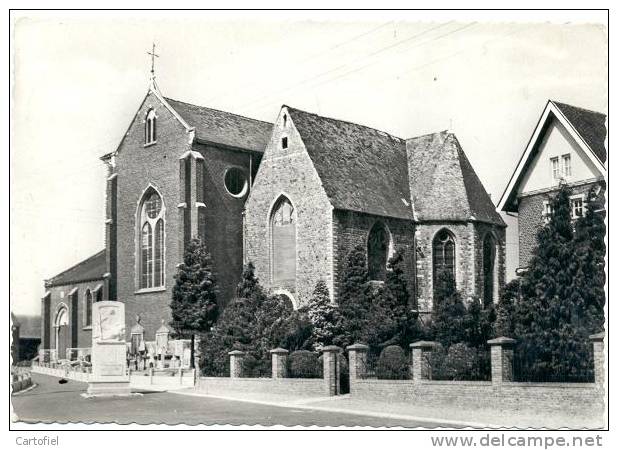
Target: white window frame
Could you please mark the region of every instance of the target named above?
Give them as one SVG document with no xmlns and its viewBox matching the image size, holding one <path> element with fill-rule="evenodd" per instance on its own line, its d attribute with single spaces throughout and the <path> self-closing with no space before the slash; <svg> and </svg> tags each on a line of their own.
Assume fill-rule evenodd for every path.
<svg viewBox="0 0 618 450">
<path fill-rule="evenodd" d="M 571 218 L 573 220 L 584 217 L 587 208 L 587 204 L 585 200 L 585 195 L 583 194 L 577 194 L 569 197 L 570 204 Z M 576 216 L 575 213 L 574 200 L 581 200 L 581 216 Z"/>
<path fill-rule="evenodd" d="M 572 154 L 568 153 L 567 154 L 563 154 L 560 158 L 560 166 L 561 174 L 563 178 L 570 178 L 572 174 L 572 160 L 571 155 Z M 568 161 L 568 167 L 566 164 L 567 159 Z M 567 171 L 567 166 L 568 168 L 568 174 Z"/>
<path fill-rule="evenodd" d="M 570 214 L 571 220 L 575 220 L 584 216 L 586 212 L 587 208 L 587 204 L 585 200 L 585 194 L 576 194 L 569 196 L 569 200 Z M 551 201 L 546 199 L 543 203 L 543 214 L 542 212 L 544 223 L 546 224 L 548 223 L 553 213 L 551 209 Z M 582 215 L 578 217 L 575 214 L 574 204 L 574 200 L 581 200 L 582 204 Z"/>
<path fill-rule="evenodd" d="M 544 200 L 543 203 L 543 210 L 542 214 L 543 220 L 545 224 L 549 223 L 553 213 L 550 200 Z"/>
<path fill-rule="evenodd" d="M 550 160 L 550 167 L 552 180 L 556 183 L 560 181 L 561 177 L 560 159 L 557 155 L 556 157 L 551 157 Z"/>
</svg>

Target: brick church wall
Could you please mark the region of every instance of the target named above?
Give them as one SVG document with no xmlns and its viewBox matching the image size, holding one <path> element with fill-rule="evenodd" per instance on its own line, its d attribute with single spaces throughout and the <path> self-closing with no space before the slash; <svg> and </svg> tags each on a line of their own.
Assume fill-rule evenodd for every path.
<svg viewBox="0 0 618 450">
<path fill-rule="evenodd" d="M 117 284 L 118 300 L 126 303 L 127 337 L 138 313 L 141 318 L 141 323 L 145 329 L 145 339 L 153 341 L 155 332 L 162 320 L 169 321 L 171 316 L 169 307 L 176 266 L 180 261 L 180 244 L 179 215 L 184 211 L 178 208 L 180 201 L 179 170 L 179 157 L 190 149 L 189 136 L 182 124 L 162 105 L 154 94 L 150 93 L 144 100 L 119 149 L 116 157 L 118 221 L 117 228 L 118 252 L 118 275 Z M 161 194 L 165 207 L 165 287 L 157 291 L 137 293 L 138 287 L 136 276 L 136 223 L 137 209 L 143 194 L 151 183 Z M 144 118 L 150 107 L 155 107 L 157 116 L 157 141 L 155 145 L 144 146 Z"/>
<path fill-rule="evenodd" d="M 475 280 L 474 275 L 476 262 L 474 257 L 475 235 L 473 224 L 458 222 L 451 222 L 429 223 L 425 222 L 417 225 L 418 232 L 416 236 L 417 248 L 417 281 L 419 312 L 431 312 L 433 305 L 433 254 L 432 243 L 436 234 L 445 227 L 454 235 L 456 245 L 455 258 L 456 286 L 463 294 L 465 299 L 475 294 Z"/>
<path fill-rule="evenodd" d="M 206 206 L 204 213 L 200 216 L 199 235 L 204 238 L 214 262 L 219 292 L 219 303 L 224 307 L 235 295 L 236 287 L 241 277 L 243 266 L 243 217 L 244 203 L 248 194 L 238 198 L 231 195 L 226 189 L 224 181 L 227 170 L 233 167 L 241 169 L 249 181 L 250 177 L 249 170 L 258 166 L 261 155 L 245 152 L 222 149 L 216 147 L 196 144 L 193 148 L 204 156 L 203 199 Z"/>
<path fill-rule="evenodd" d="M 251 193 L 246 203 L 245 216 L 245 260 L 254 262 L 256 269 L 256 274 L 264 286 L 274 291 L 284 289 L 291 292 L 299 305 L 306 302 L 310 297 L 317 282 L 322 278 L 327 284 L 332 295 L 333 289 L 333 243 L 332 238 L 333 228 L 332 207 L 321 185 L 320 180 L 299 136 L 290 120 L 284 128 L 282 121 L 283 110 L 275 125 L 273 135 L 267 147 Z M 296 232 L 296 250 L 297 254 L 295 286 L 277 284 L 271 281 L 270 214 L 273 205 L 283 194 L 291 201 L 297 217 Z M 281 137 L 288 137 L 288 149 L 283 149 L 281 143 Z"/>
<path fill-rule="evenodd" d="M 417 286 L 419 310 L 425 313 L 431 312 L 433 307 L 433 239 L 440 230 L 446 228 L 454 235 L 456 246 L 456 281 L 457 289 L 462 293 L 465 301 L 474 297 L 483 298 L 483 239 L 487 232 L 491 231 L 495 239 L 496 245 L 494 299 L 496 303 L 501 288 L 505 282 L 506 259 L 505 252 L 505 228 L 483 223 L 446 222 L 430 223 L 425 222 L 417 225 Z"/>
<path fill-rule="evenodd" d="M 484 294 L 484 261 L 483 248 L 484 240 L 488 233 L 492 235 L 495 246 L 494 268 L 492 276 L 493 278 L 493 302 L 497 304 L 500 292 L 506 281 L 506 228 L 480 222 L 475 224 L 475 248 L 474 257 L 476 262 L 475 267 L 475 285 L 477 288 L 477 296 L 482 299 Z"/>
<path fill-rule="evenodd" d="M 49 296 L 45 297 L 43 302 L 48 304 L 43 304 L 42 329 L 43 338 L 41 349 L 56 349 L 56 335 L 54 325 L 57 313 L 61 304 L 64 304 L 68 308 L 70 347 L 91 347 L 92 343 L 92 331 L 91 326 L 87 326 L 84 317 L 85 295 L 88 288 L 93 294 L 93 302 L 94 300 L 94 290 L 105 282 L 101 279 L 68 285 L 58 286 L 53 286 L 48 288 Z M 69 295 L 76 287 L 77 289 L 73 295 Z M 59 358 L 64 358 L 66 355 L 59 355 Z M 49 311 L 49 318 L 44 314 Z"/>
<path fill-rule="evenodd" d="M 407 256 L 411 256 L 414 245 L 414 225 L 412 221 L 390 218 L 383 218 L 367 214 L 350 211 L 336 210 L 334 214 L 333 232 L 334 242 L 334 253 L 335 301 L 341 285 L 348 253 L 355 247 L 361 244 L 366 250 L 369 233 L 376 222 L 382 221 L 387 227 L 391 235 L 393 251 L 405 247 Z M 409 287 L 414 288 L 413 268 L 411 263 L 408 269 L 409 277 Z"/>
</svg>

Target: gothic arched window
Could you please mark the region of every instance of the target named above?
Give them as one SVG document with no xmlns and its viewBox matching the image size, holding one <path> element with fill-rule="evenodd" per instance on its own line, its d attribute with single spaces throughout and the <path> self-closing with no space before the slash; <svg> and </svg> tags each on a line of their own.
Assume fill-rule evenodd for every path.
<svg viewBox="0 0 618 450">
<path fill-rule="evenodd" d="M 440 273 L 445 271 L 451 275 L 453 280 L 456 280 L 455 261 L 455 241 L 452 233 L 445 229 L 442 229 L 434 238 L 432 247 L 433 253 L 433 278 L 434 286 Z"/>
<path fill-rule="evenodd" d="M 92 312 L 93 296 L 91 291 L 88 288 L 85 293 L 84 300 L 84 313 L 83 322 L 84 326 L 92 326 Z"/>
<path fill-rule="evenodd" d="M 368 272 L 370 280 L 385 280 L 386 274 L 386 270 L 389 254 L 390 244 L 390 234 L 383 222 L 380 221 L 374 224 L 374 225 L 369 233 L 367 244 L 368 266 Z"/>
<path fill-rule="evenodd" d="M 70 348 L 69 318 L 68 308 L 62 303 L 57 310 L 54 323 L 55 333 L 55 341 L 56 359 L 62 359 L 66 358 L 67 348 Z"/>
<path fill-rule="evenodd" d="M 281 281 L 294 282 L 296 273 L 296 214 L 294 208 L 289 199 L 283 197 L 276 202 L 271 215 L 272 275 L 273 281 L 283 282 Z"/>
<path fill-rule="evenodd" d="M 165 239 L 164 214 L 165 210 L 161 197 L 153 188 L 146 192 L 140 209 L 139 220 L 139 271 L 140 275 L 139 288 L 142 289 L 161 287 L 164 285 L 164 258 L 165 250 L 164 245 Z"/>
<path fill-rule="evenodd" d="M 151 144 L 156 142 L 157 133 L 156 130 L 156 114 L 154 109 L 150 109 L 146 115 L 145 124 L 145 144 Z"/>
<path fill-rule="evenodd" d="M 483 243 L 483 297 L 485 306 L 490 305 L 494 299 L 494 278 L 495 256 L 495 243 L 493 237 L 488 233 L 485 237 Z"/>
</svg>

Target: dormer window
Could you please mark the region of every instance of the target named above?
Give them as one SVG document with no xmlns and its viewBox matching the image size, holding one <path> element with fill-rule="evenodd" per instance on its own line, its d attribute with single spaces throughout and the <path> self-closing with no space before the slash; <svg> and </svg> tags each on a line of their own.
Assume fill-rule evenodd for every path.
<svg viewBox="0 0 618 450">
<path fill-rule="evenodd" d="M 156 114 L 154 109 L 150 109 L 146 115 L 145 126 L 145 145 L 148 145 L 156 143 Z"/>
</svg>

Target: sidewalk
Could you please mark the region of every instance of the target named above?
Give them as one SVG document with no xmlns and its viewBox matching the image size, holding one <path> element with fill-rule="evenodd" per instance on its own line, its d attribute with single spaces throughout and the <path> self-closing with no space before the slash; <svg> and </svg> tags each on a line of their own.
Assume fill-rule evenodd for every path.
<svg viewBox="0 0 618 450">
<path fill-rule="evenodd" d="M 175 394 L 216 398 L 283 407 L 333 412 L 383 418 L 389 418 L 431 423 L 444 423 L 456 428 L 486 428 L 507 429 L 511 428 L 550 429 L 564 428 L 579 429 L 596 429 L 604 427 L 603 417 L 572 416 L 572 414 L 546 415 L 539 412 L 521 411 L 515 414 L 494 409 L 435 408 L 415 405 L 408 403 L 385 402 L 354 399 L 349 394 L 331 397 L 314 398 L 285 396 L 273 394 L 257 394 L 234 392 L 203 393 L 190 388 L 171 392 Z"/>
</svg>

